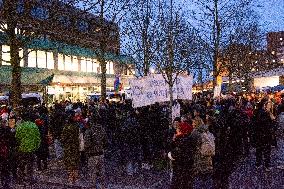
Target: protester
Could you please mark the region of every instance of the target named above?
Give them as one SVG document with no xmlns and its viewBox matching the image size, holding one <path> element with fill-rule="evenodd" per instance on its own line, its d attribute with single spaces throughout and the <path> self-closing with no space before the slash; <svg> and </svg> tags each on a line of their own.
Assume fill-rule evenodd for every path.
<svg viewBox="0 0 284 189">
<path fill-rule="evenodd" d="M 124 133 L 123 145 L 123 149 L 122 153 L 124 158 L 124 166 L 125 164 L 127 174 L 130 175 L 137 173 L 138 169 L 139 158 L 140 152 L 139 154 L 140 148 L 140 126 L 136 118 L 136 116 L 135 112 L 128 112 L 128 115 L 126 120 L 123 124 L 122 128 L 122 132 Z"/>
<path fill-rule="evenodd" d="M 269 106 L 267 99 L 262 99 L 258 106 L 257 112 L 256 112 L 254 120 L 254 134 L 256 149 L 256 168 L 260 168 L 264 160 L 264 166 L 267 172 L 271 169 L 270 160 L 271 153 L 273 122 L 273 118 L 270 111 Z M 263 158 L 264 155 L 264 159 Z"/>
<path fill-rule="evenodd" d="M 106 188 L 105 167 L 105 159 L 104 155 L 107 143 L 107 136 L 105 130 L 101 124 L 102 123 L 99 117 L 92 116 L 92 117 L 89 122 L 88 125 L 87 129 L 85 133 L 85 150 L 88 162 L 89 176 L 90 181 L 95 185 L 97 184 L 97 181 L 100 181 L 101 187 L 102 189 Z"/>
<path fill-rule="evenodd" d="M 1 126 L 0 124 L 0 177 L 1 183 L 3 188 L 7 189 L 11 188 L 10 185 L 10 161 L 11 161 L 10 157 L 11 151 L 10 153 L 11 143 L 12 141 L 10 129 L 6 126 L 5 120 L 2 120 L 1 118 L 0 122 Z"/>
<path fill-rule="evenodd" d="M 35 120 L 35 122 L 39 129 L 40 133 L 41 141 L 39 149 L 36 151 L 37 161 L 37 167 L 39 171 L 48 169 L 47 168 L 47 161 L 49 153 L 48 144 L 48 129 L 47 120 L 43 114 L 43 113 L 44 112 L 39 112 L 42 113 L 42 114 L 39 118 Z M 43 163 L 43 168 L 42 166 Z"/>
<path fill-rule="evenodd" d="M 277 168 L 283 170 L 284 168 L 284 155 L 283 157 L 284 151 L 284 106 L 283 106 L 284 104 L 281 104 L 278 111 L 279 111 L 279 114 L 277 120 L 278 125 L 278 129 L 277 133 L 279 134 L 277 136 L 278 140 L 278 148 L 279 146 L 278 153 L 278 164 Z"/>
<path fill-rule="evenodd" d="M 65 125 L 62 132 L 61 141 L 63 145 L 64 153 L 64 155 L 63 160 L 65 165 L 68 172 L 68 180 L 70 184 L 73 184 L 79 179 L 78 172 L 80 160 L 79 145 L 79 127 L 77 123 L 74 118 L 76 112 L 72 111 L 71 111 L 67 118 Z"/>
<path fill-rule="evenodd" d="M 18 147 L 18 152 L 19 170 L 18 179 L 19 183 L 23 183 L 23 182 L 27 176 L 27 181 L 31 182 L 35 181 L 33 177 L 34 171 L 33 167 L 35 151 L 40 147 L 41 140 L 40 137 L 40 133 L 38 128 L 34 122 L 34 117 L 29 111 L 23 113 L 22 119 L 23 121 L 16 128 L 16 134 L 15 136 L 17 141 Z"/>
<path fill-rule="evenodd" d="M 192 134 L 197 140 L 196 147 L 197 149 L 194 156 L 194 168 L 195 174 L 202 182 L 203 180 L 203 186 L 204 187 L 198 186 L 202 188 L 205 187 L 206 189 L 206 181 L 210 180 L 210 176 L 211 177 L 213 172 L 213 168 L 212 157 L 214 157 L 215 153 L 215 138 L 212 133 L 210 133 L 207 125 L 203 125 L 201 126 L 196 128 L 192 133 Z"/>
<path fill-rule="evenodd" d="M 173 140 L 173 149 L 169 153 L 169 157 L 172 161 L 173 170 L 173 174 L 171 186 L 171 189 L 191 189 L 193 188 L 194 176 L 194 154 L 196 153 L 197 139 L 193 137 L 194 136 L 189 133 L 189 130 L 181 130 L 180 125 L 181 124 L 178 124 L 176 129 L 176 133 Z"/>
</svg>

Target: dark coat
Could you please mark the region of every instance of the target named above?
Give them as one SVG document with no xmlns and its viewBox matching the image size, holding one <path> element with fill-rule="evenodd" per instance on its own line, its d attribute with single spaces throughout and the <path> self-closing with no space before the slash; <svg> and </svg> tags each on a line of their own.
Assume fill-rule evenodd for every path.
<svg viewBox="0 0 284 189">
<path fill-rule="evenodd" d="M 104 150 L 106 149 L 107 141 L 107 136 L 105 130 L 102 125 L 93 125 L 92 127 L 86 130 L 85 135 L 85 151 L 88 156 L 88 157 L 102 155 L 104 154 Z"/>
<path fill-rule="evenodd" d="M 256 147 L 256 148 L 260 147 L 264 147 L 272 144 L 273 130 L 273 121 L 270 116 L 269 113 L 262 109 L 261 109 L 257 111 L 255 116 L 254 119 L 254 133 L 253 135 Z"/>
<path fill-rule="evenodd" d="M 64 153 L 64 163 L 68 170 L 71 170 L 78 169 L 79 163 L 79 156 L 80 158 L 79 151 L 79 126 L 75 123 L 70 123 L 65 125 L 63 130 L 61 140 L 63 145 Z"/>
<path fill-rule="evenodd" d="M 0 126 L 0 162 L 2 162 L 8 160 L 10 156 L 12 144 L 12 134 L 9 128 L 4 128 Z"/>
<path fill-rule="evenodd" d="M 172 157 L 175 159 L 172 163 L 173 169 L 173 177 L 171 187 L 171 189 L 191 189 L 194 177 L 194 156 L 196 152 L 197 143 L 197 139 L 192 135 L 186 135 L 184 136 L 180 136 L 175 139 L 173 143 L 174 149 L 170 152 L 172 153 Z"/>
</svg>

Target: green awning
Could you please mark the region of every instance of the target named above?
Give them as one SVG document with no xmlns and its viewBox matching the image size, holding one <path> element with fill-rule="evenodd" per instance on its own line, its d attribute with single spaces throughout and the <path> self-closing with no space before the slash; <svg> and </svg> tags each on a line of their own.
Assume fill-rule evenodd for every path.
<svg viewBox="0 0 284 189">
<path fill-rule="evenodd" d="M 100 78 L 100 74 L 93 73 L 89 72 L 78 72 L 66 71 L 54 70 L 37 68 L 23 67 L 22 66 L 21 81 L 23 85 L 41 85 L 45 86 L 48 85 L 53 82 L 54 77 L 57 76 L 65 76 L 75 78 Z M 11 66 L 0 66 L 0 84 L 5 85 L 10 85 L 11 81 L 12 81 Z M 110 79 L 115 77 L 113 76 L 115 75 L 108 74 L 107 73 L 106 77 Z M 91 80 L 89 79 L 90 80 L 85 80 L 87 81 Z"/>
<path fill-rule="evenodd" d="M 68 55 L 78 56 L 90 58 L 97 58 L 97 56 L 99 49 L 95 50 L 88 48 L 81 47 L 77 45 L 70 45 L 65 43 L 54 41 L 52 41 L 48 39 L 33 39 L 25 44 L 25 47 L 28 48 L 37 50 L 56 51 L 63 54 Z M 106 53 L 104 58 L 108 61 L 113 61 L 120 62 L 125 64 L 130 63 L 131 58 L 127 56 L 123 55 L 116 55 L 112 53 Z M 2 32 L 0 32 L 0 42 L 4 44 L 8 41 L 6 34 Z M 23 41 L 25 40 L 23 36 Z"/>
</svg>

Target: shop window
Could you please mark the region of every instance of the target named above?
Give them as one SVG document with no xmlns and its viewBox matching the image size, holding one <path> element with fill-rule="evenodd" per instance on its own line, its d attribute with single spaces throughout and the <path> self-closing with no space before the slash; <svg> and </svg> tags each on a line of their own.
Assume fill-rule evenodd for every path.
<svg viewBox="0 0 284 189">
<path fill-rule="evenodd" d="M 58 54 L 58 70 L 64 70 L 65 66 L 64 65 L 64 55 L 62 54 Z"/>
<path fill-rule="evenodd" d="M 108 74 L 114 74 L 113 63 L 114 62 L 109 62 L 108 67 Z"/>
<path fill-rule="evenodd" d="M 52 52 L 47 52 L 47 68 L 50 69 L 54 69 L 54 57 Z"/>
<path fill-rule="evenodd" d="M 78 58 L 75 56 L 73 56 L 72 63 L 72 71 L 78 71 Z"/>
<path fill-rule="evenodd" d="M 40 68 L 47 68 L 46 53 L 45 51 L 37 51 L 37 67 Z"/>
<path fill-rule="evenodd" d="M 124 75 L 128 75 L 127 74 L 128 69 L 126 65 L 124 68 Z"/>
<path fill-rule="evenodd" d="M 65 70 L 68 71 L 72 71 L 72 65 L 71 56 L 69 56 L 65 55 L 65 62 L 64 60 L 65 66 Z"/>
<path fill-rule="evenodd" d="M 48 19 L 49 15 L 49 12 L 46 8 L 42 7 L 33 7 L 31 10 L 31 16 L 37 19 L 44 20 Z"/>
<path fill-rule="evenodd" d="M 33 50 L 29 50 L 28 59 L 28 67 L 37 67 L 37 55 L 36 51 Z"/>
<path fill-rule="evenodd" d="M 90 59 L 86 59 L 87 68 L 87 72 L 93 72 L 93 68 L 92 61 Z"/>
<path fill-rule="evenodd" d="M 20 61 L 20 66 L 23 67 L 24 67 L 24 60 L 23 49 L 20 49 L 19 53 Z"/>
<path fill-rule="evenodd" d="M 10 46 L 4 45 L 2 45 L 2 65 L 10 65 L 10 57 L 11 59 L 10 52 Z"/>
<path fill-rule="evenodd" d="M 87 32 L 89 28 L 89 26 L 88 22 L 84 21 L 78 21 L 77 23 L 77 27 L 79 31 L 83 32 Z"/>
<path fill-rule="evenodd" d="M 93 72 L 98 73 L 98 69 L 100 65 L 99 64 L 97 60 L 95 59 L 93 59 Z"/>
<path fill-rule="evenodd" d="M 87 71 L 86 60 L 85 58 L 81 58 L 81 70 L 82 72 L 86 72 Z"/>
<path fill-rule="evenodd" d="M 7 28 L 7 24 L 4 24 L 4 23 L 0 25 L 0 32 L 5 32 Z"/>
</svg>

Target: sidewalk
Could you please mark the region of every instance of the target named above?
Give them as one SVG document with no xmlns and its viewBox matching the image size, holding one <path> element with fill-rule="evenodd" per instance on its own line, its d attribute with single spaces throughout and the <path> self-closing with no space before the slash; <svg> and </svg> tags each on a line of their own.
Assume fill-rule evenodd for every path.
<svg viewBox="0 0 284 189">
<path fill-rule="evenodd" d="M 137 174 L 133 176 L 126 175 L 121 167 L 112 163 L 108 162 L 106 166 L 107 177 L 108 189 L 146 189 L 159 188 L 160 185 L 167 180 L 167 173 L 163 172 L 150 171 L 146 170 L 142 170 Z M 73 185 L 67 184 L 67 174 L 63 162 L 54 159 L 49 162 L 48 170 L 41 172 L 36 171 L 35 174 L 38 183 L 48 184 L 66 188 L 94 188 L 94 186 L 90 183 L 88 178 L 80 173 L 80 180 Z"/>
</svg>

